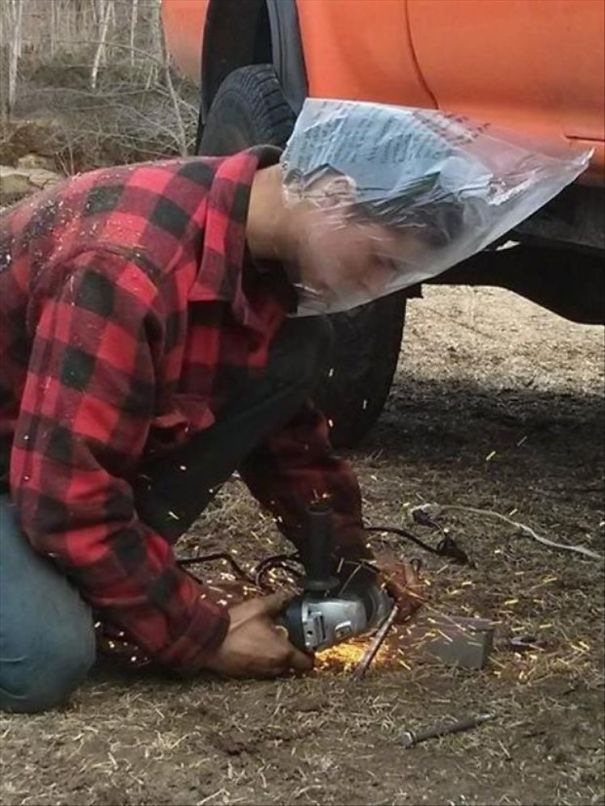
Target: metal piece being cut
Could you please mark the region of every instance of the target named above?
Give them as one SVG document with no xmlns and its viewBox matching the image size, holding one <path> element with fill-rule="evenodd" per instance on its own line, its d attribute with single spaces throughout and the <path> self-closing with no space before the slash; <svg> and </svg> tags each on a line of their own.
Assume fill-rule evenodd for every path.
<svg viewBox="0 0 605 806">
<path fill-rule="evenodd" d="M 364 653 L 358 665 L 352 673 L 352 678 L 357 681 L 362 679 L 373 660 L 378 652 L 396 619 L 399 611 L 397 605 L 393 605 L 390 612 L 377 632 L 368 648 Z"/>
</svg>

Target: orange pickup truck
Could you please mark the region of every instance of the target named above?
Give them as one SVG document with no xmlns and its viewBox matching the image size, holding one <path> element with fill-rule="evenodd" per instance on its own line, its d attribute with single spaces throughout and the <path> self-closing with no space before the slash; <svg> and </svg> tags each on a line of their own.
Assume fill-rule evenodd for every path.
<svg viewBox="0 0 605 806">
<path fill-rule="evenodd" d="M 431 282 L 505 286 L 572 320 L 587 323 L 605 323 L 605 3 L 601 0 L 163 0 L 163 19 L 168 46 L 180 68 L 200 85 L 199 154 L 227 154 L 261 141 L 283 145 L 306 96 L 354 99 L 440 109 L 516 129 L 538 137 L 558 138 L 572 146 L 595 148 L 591 169 L 580 180 L 507 236 L 515 248 L 486 250 L 436 278 Z M 333 317 L 338 338 L 334 373 L 326 380 L 323 407 L 336 423 L 334 442 L 351 445 L 365 433 L 381 411 L 389 391 L 401 343 L 406 297 L 422 293 L 416 287 Z"/>
</svg>

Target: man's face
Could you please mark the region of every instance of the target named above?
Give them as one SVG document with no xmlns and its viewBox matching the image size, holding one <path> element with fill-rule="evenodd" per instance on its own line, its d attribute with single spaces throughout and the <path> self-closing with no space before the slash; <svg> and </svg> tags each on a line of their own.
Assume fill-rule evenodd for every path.
<svg viewBox="0 0 605 806">
<path fill-rule="evenodd" d="M 385 227 L 379 224 L 356 220 L 348 216 L 345 210 L 307 210 L 300 220 L 292 256 L 293 270 L 297 284 L 304 288 L 306 297 L 314 299 L 329 309 L 337 309 L 354 305 L 377 298 L 387 293 L 389 285 L 397 275 L 405 271 L 405 264 L 412 264 L 420 246 L 414 233 Z"/>
</svg>

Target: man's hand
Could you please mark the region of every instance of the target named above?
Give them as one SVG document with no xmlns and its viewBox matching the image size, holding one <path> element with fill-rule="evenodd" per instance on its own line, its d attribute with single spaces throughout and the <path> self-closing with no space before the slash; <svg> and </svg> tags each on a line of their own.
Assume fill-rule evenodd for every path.
<svg viewBox="0 0 605 806">
<path fill-rule="evenodd" d="M 406 621 L 425 601 L 426 584 L 420 579 L 417 566 L 396 556 L 394 552 L 386 548 L 375 550 L 367 541 L 367 533 L 360 529 L 354 528 L 339 535 L 340 542 L 339 553 L 347 565 L 341 572 L 344 581 L 351 573 L 351 569 L 348 565 L 368 561 L 373 568 L 379 571 L 381 580 L 387 591 L 395 601 L 399 610 L 397 622 Z M 359 580 L 365 578 L 359 568 L 355 574 Z M 372 577 L 367 577 L 368 583 Z"/>
<path fill-rule="evenodd" d="M 298 650 L 289 642 L 286 629 L 275 624 L 275 619 L 286 607 L 291 597 L 287 594 L 280 592 L 265 597 L 255 598 L 230 608 L 230 626 L 226 637 L 221 645 L 206 661 L 205 668 L 227 677 L 238 677 L 273 678 L 290 671 L 301 672 L 310 671 L 313 667 L 313 657 Z"/>
<path fill-rule="evenodd" d="M 407 620 L 425 601 L 424 588 L 417 571 L 410 562 L 398 560 L 392 555 L 386 552 L 376 555 L 376 564 L 380 571 L 380 575 L 386 586 L 387 591 L 394 599 L 399 609 L 398 622 Z"/>
<path fill-rule="evenodd" d="M 347 557 L 342 564 L 339 571 L 339 575 L 345 589 L 351 584 L 360 586 L 381 584 L 398 605 L 398 622 L 406 621 L 425 601 L 425 592 L 426 584 L 420 580 L 417 568 L 414 564 L 401 559 L 388 550 L 381 550 L 372 554 L 369 563 Z"/>
</svg>

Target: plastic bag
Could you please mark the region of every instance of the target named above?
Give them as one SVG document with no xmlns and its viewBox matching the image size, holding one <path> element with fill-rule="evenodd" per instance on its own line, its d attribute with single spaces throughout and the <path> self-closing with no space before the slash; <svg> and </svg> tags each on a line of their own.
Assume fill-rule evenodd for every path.
<svg viewBox="0 0 605 806">
<path fill-rule="evenodd" d="M 592 151 L 573 152 L 562 142 L 533 142 L 518 134 L 443 112 L 351 101 L 307 99 L 281 159 L 284 198 L 289 209 L 303 221 L 307 267 L 292 278 L 298 293 L 298 315 L 339 312 L 431 278 L 486 247 L 550 200 L 587 168 Z M 361 266 L 361 252 L 367 269 Z"/>
</svg>

